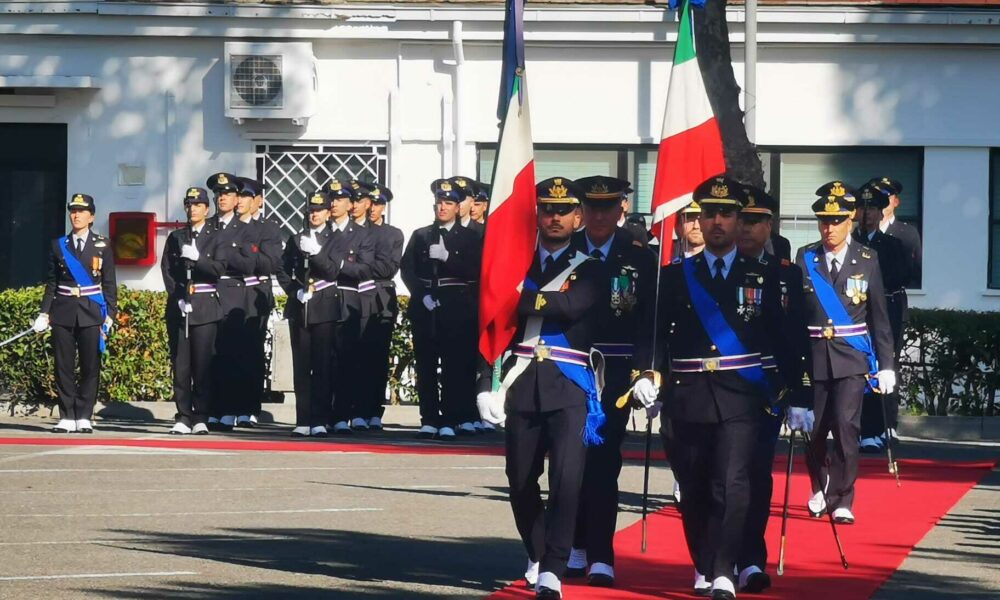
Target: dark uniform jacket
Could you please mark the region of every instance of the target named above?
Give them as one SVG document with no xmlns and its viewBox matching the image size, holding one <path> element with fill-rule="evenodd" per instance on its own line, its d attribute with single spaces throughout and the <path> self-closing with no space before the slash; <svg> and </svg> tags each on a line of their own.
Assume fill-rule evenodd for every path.
<svg viewBox="0 0 1000 600">
<path fill-rule="evenodd" d="M 404 240 L 403 232 L 395 227 L 384 223 L 380 225 L 371 224 L 370 234 L 375 243 L 375 257 L 372 267 L 372 275 L 376 283 L 376 311 L 381 317 L 394 319 L 398 311 L 398 306 L 394 278 L 399 271 L 402 259 Z"/>
<path fill-rule="evenodd" d="M 811 384 L 811 351 L 807 327 L 808 319 L 806 311 L 802 270 L 795 264 L 786 259 L 780 259 L 766 252 L 758 260 L 778 278 L 781 305 L 784 319 L 784 344 L 786 344 L 791 372 L 796 379 L 787 383 L 791 393 L 787 399 L 791 406 L 811 408 L 813 403 Z"/>
<path fill-rule="evenodd" d="M 790 241 L 786 238 L 775 232 L 772 232 L 770 239 L 772 250 L 771 254 L 781 260 L 791 261 L 791 248 Z"/>
<path fill-rule="evenodd" d="M 308 257 L 308 267 L 306 263 L 307 256 L 299 248 L 302 235 L 308 235 L 308 230 L 301 231 L 288 239 L 283 254 L 283 268 L 277 274 L 279 284 L 288 296 L 284 313 L 286 318 L 301 326 L 303 321 L 304 311 L 309 316 L 307 326 L 334 321 L 346 320 L 340 291 L 335 284 L 315 291 L 308 303 L 308 311 L 303 310 L 303 305 L 297 300 L 297 292 L 305 287 L 313 286 L 320 281 L 335 282 L 341 273 L 341 260 L 346 261 L 346 245 L 342 240 L 342 232 L 334 233 L 328 224 L 315 236 L 321 247 L 321 251 L 316 255 Z"/>
<path fill-rule="evenodd" d="M 97 303 L 87 297 L 64 296 L 57 294 L 57 286 L 77 287 L 77 283 L 70 272 L 65 262 L 60 245 L 64 243 L 64 236 L 53 240 L 50 245 L 50 256 L 41 308 L 41 313 L 48 313 L 51 324 L 67 327 L 79 326 L 84 327 L 102 324 L 101 310 Z M 117 313 L 117 287 L 113 253 L 109 239 L 91 230 L 88 235 L 81 254 L 77 257 L 92 280 L 93 285 L 100 285 L 107 305 L 107 314 L 113 318 Z M 76 255 L 72 235 L 69 234 L 69 251 Z"/>
<path fill-rule="evenodd" d="M 467 225 L 462 226 L 476 233 L 480 239 L 483 239 L 485 234 L 485 225 L 474 220 L 470 219 Z M 461 221 L 458 222 L 461 224 Z"/>
<path fill-rule="evenodd" d="M 258 255 L 257 266 L 254 275 L 263 279 L 259 285 L 251 287 L 248 291 L 248 301 L 254 304 L 254 313 L 266 318 L 274 306 L 272 282 L 278 272 L 282 267 L 283 235 L 279 224 L 275 220 L 262 218 L 252 220 L 248 223 L 252 228 L 252 238 L 258 249 Z"/>
<path fill-rule="evenodd" d="M 624 360 L 606 356 L 607 368 L 612 369 L 624 366 L 629 370 L 643 371 L 652 368 L 653 330 L 653 318 L 655 313 L 656 257 L 648 248 L 631 236 L 626 229 L 619 227 L 615 232 L 608 255 L 603 262 L 606 273 L 604 288 L 604 308 L 605 319 L 595 334 L 595 344 L 629 344 L 633 346 L 632 359 Z M 588 246 L 585 231 L 573 234 L 572 247 L 577 251 L 588 255 Z"/>
<path fill-rule="evenodd" d="M 780 304 L 780 286 L 774 272 L 757 259 L 736 253 L 726 280 L 719 285 L 711 281 L 711 274 L 704 252 L 692 257 L 695 263 L 695 277 L 717 302 L 726 321 L 735 333 L 748 353 L 775 356 L 779 373 L 771 376 L 771 397 L 794 379 L 788 347 L 783 338 L 784 324 Z M 671 368 L 662 395 L 669 415 L 674 420 L 705 423 L 715 423 L 748 413 L 759 414 L 774 398 L 768 397 L 764 389 L 746 379 L 736 370 L 689 372 L 674 372 Z M 665 369 L 669 369 L 670 361 L 675 359 L 710 358 L 722 356 L 705 329 L 693 306 L 683 271 L 682 261 L 677 261 L 663 268 L 661 276 L 658 323 L 659 337 L 664 341 Z M 759 304 L 743 303 L 739 288 L 750 288 L 752 294 L 760 297 Z"/>
<path fill-rule="evenodd" d="M 560 292 L 523 292 L 518 306 L 519 324 L 513 340 L 514 345 L 523 342 L 527 318 L 539 316 L 543 318 L 543 330 L 556 329 L 566 336 L 570 348 L 589 354 L 602 320 L 601 307 L 606 306 L 607 272 L 600 261 L 589 259 L 578 265 Z M 552 411 L 586 403 L 586 396 L 582 389 L 563 375 L 556 363 L 550 360 L 532 360 L 530 364 L 509 389 L 507 395 L 507 409 L 521 412 Z M 541 289 L 569 266 L 570 260 L 577 252 L 572 248 L 568 248 L 543 273 L 537 250 L 528 277 Z M 512 355 L 503 363 L 502 378 L 516 361 Z M 540 295 L 544 302 L 538 300 Z"/>
<path fill-rule="evenodd" d="M 909 257 L 910 275 L 905 287 L 916 289 L 921 288 L 922 274 L 922 244 L 919 232 L 914 226 L 900 221 L 897 217 L 884 233 L 898 239 L 902 242 L 904 249 Z"/>
<path fill-rule="evenodd" d="M 894 370 L 892 335 L 887 313 L 882 276 L 877 253 L 873 250 L 853 241 L 849 246 L 836 280 L 831 283 L 854 324 L 867 323 L 880 369 Z M 811 337 L 813 380 L 822 381 L 869 373 L 868 364 L 865 355 L 848 344 L 844 338 L 836 337 L 831 339 Z M 799 249 L 796 260 L 803 273 L 803 283 L 809 326 L 825 327 L 831 324 L 817 296 L 805 263 L 804 252 L 810 249 L 815 252 L 814 264 L 819 275 L 829 280 L 829 272 L 825 258 L 825 251 L 820 241 Z M 847 295 L 848 283 L 851 279 L 867 282 L 866 299 L 855 304 Z"/>
<path fill-rule="evenodd" d="M 375 258 L 375 241 L 369 234 L 370 230 L 349 219 L 343 231 L 334 232 L 336 251 L 341 254 L 344 261 L 337 278 L 342 306 L 340 310 L 341 321 L 346 320 L 350 317 L 368 317 L 374 312 L 375 298 L 374 290 L 364 293 L 359 292 L 359 286 L 364 282 L 371 282 L 373 278 L 372 264 Z M 332 220 L 330 226 L 334 227 Z"/>
<path fill-rule="evenodd" d="M 244 278 L 255 274 L 258 268 L 259 250 L 254 240 L 254 234 L 252 226 L 239 220 L 236 214 L 225 228 L 216 214 L 208 219 L 208 225 L 217 230 L 219 248 L 216 253 L 223 253 L 227 269 L 218 282 L 218 289 L 224 315 L 227 316 L 235 311 L 242 313 L 243 317 L 257 316 L 256 309 L 256 292 L 249 293 L 245 285 Z"/>
<path fill-rule="evenodd" d="M 402 256 L 401 277 L 412 295 L 407 311 L 410 317 L 416 319 L 426 319 L 430 316 L 422 300 L 425 295 L 430 295 L 441 304 L 435 311 L 438 321 L 475 321 L 478 302 L 474 284 L 479 277 L 482 247 L 482 240 L 473 230 L 463 227 L 456 222 L 449 231 L 437 225 L 425 226 L 414 231 Z M 443 262 L 429 258 L 429 246 L 438 243 L 441 237 L 449 253 L 448 260 Z M 467 285 L 438 285 L 444 277 L 466 282 Z"/>
<path fill-rule="evenodd" d="M 636 241 L 642 248 L 648 248 L 650 235 L 646 227 L 644 219 L 639 215 L 629 215 L 620 229 L 623 229 L 628 232 L 632 239 Z"/>
<path fill-rule="evenodd" d="M 189 283 L 187 270 L 189 261 L 181 257 L 181 246 L 189 244 L 190 232 L 187 228 L 172 231 L 166 240 L 160 266 L 165 288 L 168 294 L 166 313 L 168 323 L 179 323 L 183 318 L 178 305 L 178 300 L 184 300 L 192 305 L 193 311 L 188 315 L 189 325 L 195 326 L 218 321 L 224 317 L 218 292 L 195 293 L 189 290 L 188 284 L 206 284 L 217 285 L 219 277 L 225 272 L 226 266 L 217 253 L 221 236 L 207 222 L 195 239 L 195 244 L 200 254 L 198 262 L 191 263 L 191 279 Z M 223 254 L 231 250 L 224 249 Z"/>
<path fill-rule="evenodd" d="M 908 306 L 905 289 L 911 279 L 911 255 L 905 248 L 901 240 L 876 230 L 870 240 L 857 228 L 853 234 L 854 240 L 876 251 L 883 281 L 883 285 L 887 303 L 887 312 L 895 340 L 902 334 L 903 323 Z"/>
</svg>

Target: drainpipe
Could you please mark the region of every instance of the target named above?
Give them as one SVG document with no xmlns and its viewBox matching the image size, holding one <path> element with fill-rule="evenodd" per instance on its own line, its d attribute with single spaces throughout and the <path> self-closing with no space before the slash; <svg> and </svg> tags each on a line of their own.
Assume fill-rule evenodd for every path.
<svg viewBox="0 0 1000 600">
<path fill-rule="evenodd" d="M 745 0 L 745 71 L 744 92 L 745 126 L 747 135 L 751 144 L 756 144 L 756 102 L 757 80 L 757 0 Z"/>
<path fill-rule="evenodd" d="M 465 120 L 464 116 L 465 102 L 464 82 L 465 76 L 465 62 L 463 42 L 463 21 L 454 21 L 452 25 L 452 43 L 455 63 L 454 82 L 454 124 L 453 175 L 465 175 L 464 161 L 466 136 L 465 131 Z"/>
</svg>

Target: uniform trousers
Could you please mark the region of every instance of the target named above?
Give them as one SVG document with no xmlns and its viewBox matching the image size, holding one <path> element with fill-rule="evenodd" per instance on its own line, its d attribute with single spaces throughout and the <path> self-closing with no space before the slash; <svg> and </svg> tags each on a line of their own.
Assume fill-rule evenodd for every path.
<svg viewBox="0 0 1000 600">
<path fill-rule="evenodd" d="M 861 411 L 859 435 L 862 439 L 882 436 L 885 432 L 885 416 L 882 411 L 884 402 L 886 413 L 892 422 L 891 407 L 898 397 L 895 393 L 887 395 L 874 393 L 870 390 L 866 390 L 863 397 Z"/>
<path fill-rule="evenodd" d="M 616 529 L 619 501 L 618 479 L 622 468 L 622 444 L 625 438 L 630 408 L 620 409 L 614 406 L 617 399 L 628 389 L 631 370 L 627 360 L 622 358 L 609 358 L 605 372 L 605 387 L 602 394 L 602 405 L 608 420 L 601 431 L 605 439 L 603 444 L 587 448 L 585 469 L 577 516 L 573 547 L 586 550 L 589 565 L 598 562 L 614 566 L 613 540 Z"/>
<path fill-rule="evenodd" d="M 254 381 L 254 345 L 258 335 L 258 325 L 246 316 L 243 310 L 232 310 L 220 323 L 216 341 L 216 355 L 214 364 L 216 397 L 217 401 L 213 407 L 211 417 L 246 415 L 251 407 L 248 403 L 248 398 L 256 392 Z"/>
<path fill-rule="evenodd" d="M 368 382 L 360 379 L 365 373 L 363 350 L 361 343 L 361 334 L 367 323 L 367 319 L 352 311 L 348 319 L 338 323 L 334 337 L 334 344 L 336 355 L 336 368 L 334 372 L 334 397 L 332 422 L 349 421 L 360 416 L 360 408 L 367 403 L 363 399 L 370 388 Z"/>
<path fill-rule="evenodd" d="M 829 479 L 827 490 L 828 511 L 842 507 L 851 509 L 854 497 L 854 489 L 858 468 L 858 438 L 860 427 L 862 398 L 866 384 L 865 375 L 854 375 L 849 377 L 813 382 L 814 398 L 815 424 L 810 440 L 812 460 L 808 464 L 814 494 Z M 827 437 L 829 432 L 833 432 L 833 452 L 828 452 Z"/>
<path fill-rule="evenodd" d="M 60 408 L 60 418 L 71 420 L 92 420 L 99 380 L 101 355 L 99 345 L 101 330 L 100 325 L 86 326 L 65 326 L 52 324 L 52 342 L 54 354 L 56 387 Z M 78 357 L 80 373 L 77 383 L 76 370 Z"/>
<path fill-rule="evenodd" d="M 381 418 L 384 413 L 385 394 L 389 376 L 389 365 L 392 336 L 395 326 L 395 316 L 377 314 L 370 317 L 362 335 L 361 345 L 362 349 L 361 384 L 365 389 L 356 412 L 356 416 L 366 419 L 377 417 Z"/>
<path fill-rule="evenodd" d="M 412 319 L 414 352 L 416 364 L 416 383 L 422 424 L 440 428 L 478 420 L 478 412 L 475 401 L 476 332 L 476 325 L 470 321 L 455 321 L 439 319 L 434 324 L 429 318 Z M 440 377 L 437 371 L 440 363 Z"/>
<path fill-rule="evenodd" d="M 741 549 L 736 563 L 739 571 L 751 566 L 756 566 L 764 571 L 767 563 L 767 548 L 764 537 L 770 513 L 773 485 L 772 471 L 776 448 L 776 444 L 780 431 L 783 415 L 772 415 L 763 411 L 761 415 L 749 471 L 750 495 Z"/>
<path fill-rule="evenodd" d="M 246 319 L 249 331 L 252 335 L 252 342 L 247 348 L 251 361 L 251 376 L 248 388 L 249 393 L 240 403 L 239 415 L 259 415 L 262 409 L 262 403 L 265 390 L 266 366 L 265 344 L 269 314 Z"/>
<path fill-rule="evenodd" d="M 508 412 L 505 428 L 506 472 L 509 484 L 510 501 L 518 531 L 530 560 L 540 562 L 540 572 L 551 572 L 561 578 L 565 572 L 574 534 L 574 528 L 586 457 L 586 450 L 581 437 L 587 414 L 585 404 L 547 412 Z M 547 507 L 543 503 L 538 480 L 543 472 L 546 452 L 549 456 L 548 475 L 549 492 Z"/>
<path fill-rule="evenodd" d="M 682 490 L 680 508 L 688 549 L 696 569 L 710 580 L 722 576 L 733 579 L 734 569 L 742 544 L 745 523 L 750 500 L 750 468 L 760 420 L 758 413 L 745 413 L 716 423 L 704 423 L 673 420 L 673 443 L 670 455 L 673 469 Z"/>
<path fill-rule="evenodd" d="M 314 427 L 327 425 L 330 421 L 333 391 L 333 376 L 335 364 L 334 341 L 337 324 L 331 321 L 303 327 L 300 323 L 292 322 L 290 327 L 293 367 L 293 382 L 296 398 L 296 426 Z"/>
<path fill-rule="evenodd" d="M 169 318 L 168 324 L 170 351 L 173 370 L 173 397 L 177 410 L 175 421 L 190 427 L 199 423 L 205 423 L 210 414 L 213 395 L 213 383 L 212 364 L 215 354 L 215 346 L 218 327 L 217 322 L 189 326 L 186 337 L 183 319 Z"/>
</svg>

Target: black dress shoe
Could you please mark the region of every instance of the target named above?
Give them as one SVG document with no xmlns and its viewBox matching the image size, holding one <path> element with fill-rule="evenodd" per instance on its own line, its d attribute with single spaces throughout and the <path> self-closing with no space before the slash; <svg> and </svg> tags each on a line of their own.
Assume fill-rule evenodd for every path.
<svg viewBox="0 0 1000 600">
<path fill-rule="evenodd" d="M 768 574 L 761 572 L 756 572 L 749 575 L 745 584 L 740 591 L 748 593 L 760 593 L 771 587 L 771 581 Z"/>
<path fill-rule="evenodd" d="M 586 567 L 572 567 L 574 568 L 567 567 L 567 568 L 564 574 L 564 578 L 581 578 L 586 576 Z"/>
<path fill-rule="evenodd" d="M 544 586 L 536 587 L 536 599 L 553 600 L 561 600 L 562 597 L 560 592 Z"/>
<path fill-rule="evenodd" d="M 588 585 L 592 587 L 596 587 L 609 588 L 614 587 L 614 578 L 608 575 L 599 573 L 590 575 L 588 579 Z"/>
<path fill-rule="evenodd" d="M 712 590 L 711 586 L 707 586 L 709 587 L 694 588 L 693 593 L 695 596 L 703 597 L 707 597 L 712 594 Z"/>
<path fill-rule="evenodd" d="M 58 426 L 56 426 L 50 429 L 51 434 L 52 433 L 61 434 L 73 433 L 69 430 Z"/>
<path fill-rule="evenodd" d="M 735 600 L 735 594 L 726 590 L 720 589 L 716 589 L 712 591 L 711 596 L 712 600 Z"/>
</svg>

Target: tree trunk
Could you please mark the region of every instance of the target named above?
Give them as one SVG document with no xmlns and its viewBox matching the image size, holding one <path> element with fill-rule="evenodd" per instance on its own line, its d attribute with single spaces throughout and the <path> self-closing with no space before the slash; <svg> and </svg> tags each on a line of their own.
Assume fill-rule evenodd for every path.
<svg viewBox="0 0 1000 600">
<path fill-rule="evenodd" d="M 741 89 L 737 83 L 733 71 L 726 13 L 726 0 L 707 0 L 704 8 L 692 8 L 693 22 L 697 55 L 709 98 L 720 127 L 724 148 L 725 160 L 728 174 L 741 182 L 764 188 L 763 168 L 755 146 L 748 139 L 744 122 L 744 113 L 739 103 Z"/>
</svg>

